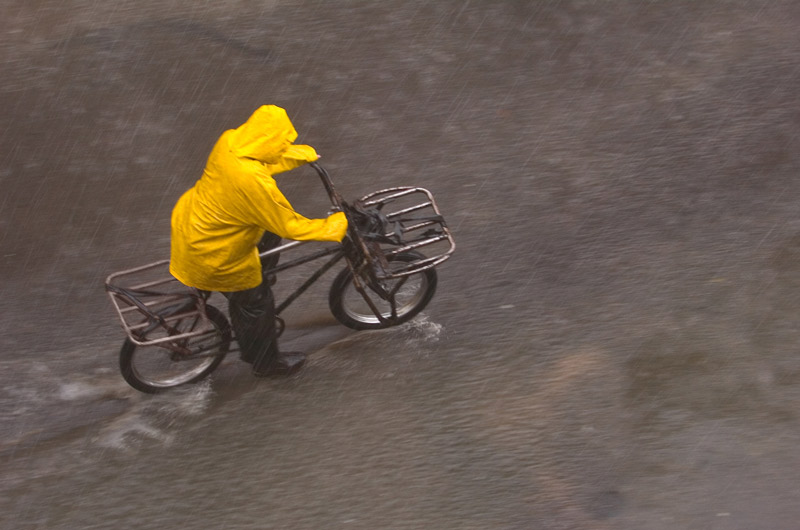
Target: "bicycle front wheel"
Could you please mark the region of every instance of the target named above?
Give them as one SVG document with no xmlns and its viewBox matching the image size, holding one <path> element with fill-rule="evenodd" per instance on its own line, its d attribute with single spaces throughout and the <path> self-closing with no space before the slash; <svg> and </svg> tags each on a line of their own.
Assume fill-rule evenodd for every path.
<svg viewBox="0 0 800 530">
<path fill-rule="evenodd" d="M 347 268 L 339 272 L 332 285 L 329 296 L 329 304 L 331 311 L 337 320 L 346 326 L 356 330 L 381 329 L 401 324 L 410 320 L 425 308 L 435 294 L 437 282 L 437 274 L 433 268 L 418 272 L 405 277 L 384 281 L 385 292 L 395 292 L 391 297 L 384 297 L 369 287 L 365 288 L 366 294 L 380 315 L 380 319 L 365 298 L 355 287 L 351 270 Z M 421 254 L 411 251 L 396 255 L 389 260 L 389 267 L 394 270 L 399 270 L 404 262 L 413 262 L 425 258 Z"/>
<path fill-rule="evenodd" d="M 229 349 L 232 338 L 230 326 L 227 319 L 221 311 L 212 306 L 206 305 L 206 313 L 213 326 L 207 333 L 181 341 L 182 346 L 194 352 L 200 352 L 195 354 L 180 354 L 158 346 L 142 347 L 133 343 L 130 339 L 126 339 L 121 348 L 119 361 L 121 373 L 126 382 L 134 388 L 142 392 L 156 394 L 180 385 L 195 383 L 206 377 L 221 363 Z M 179 332 L 188 332 L 197 328 L 200 324 L 199 314 L 179 320 L 174 324 Z"/>
</svg>

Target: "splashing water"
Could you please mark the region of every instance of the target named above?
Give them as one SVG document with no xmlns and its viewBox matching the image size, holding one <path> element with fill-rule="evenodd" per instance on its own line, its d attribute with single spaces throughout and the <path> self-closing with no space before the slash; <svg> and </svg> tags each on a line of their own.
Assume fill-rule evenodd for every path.
<svg viewBox="0 0 800 530">
<path fill-rule="evenodd" d="M 407 332 L 409 335 L 406 339 L 406 345 L 412 345 L 421 342 L 438 342 L 445 326 L 431 321 L 427 315 L 421 314 L 413 320 L 399 327 L 403 332 Z"/>
<path fill-rule="evenodd" d="M 209 408 L 213 394 L 210 381 L 206 380 L 196 385 L 176 389 L 169 393 L 145 398 L 134 405 L 132 409 L 112 422 L 109 426 L 101 431 L 95 441 L 99 446 L 120 450 L 128 450 L 148 439 L 159 441 L 165 445 L 170 445 L 176 438 L 175 432 L 180 428 L 183 419 L 200 416 Z"/>
</svg>

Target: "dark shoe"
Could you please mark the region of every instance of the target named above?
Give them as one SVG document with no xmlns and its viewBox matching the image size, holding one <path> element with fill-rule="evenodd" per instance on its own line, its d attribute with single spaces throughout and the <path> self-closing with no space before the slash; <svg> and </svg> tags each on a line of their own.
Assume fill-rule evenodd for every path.
<svg viewBox="0 0 800 530">
<path fill-rule="evenodd" d="M 253 369 L 253 374 L 258 377 L 264 377 L 277 375 L 280 376 L 287 376 L 296 373 L 305 363 L 306 357 L 303 353 L 297 352 L 285 352 L 279 354 L 277 358 L 267 370 L 261 370 Z"/>
</svg>

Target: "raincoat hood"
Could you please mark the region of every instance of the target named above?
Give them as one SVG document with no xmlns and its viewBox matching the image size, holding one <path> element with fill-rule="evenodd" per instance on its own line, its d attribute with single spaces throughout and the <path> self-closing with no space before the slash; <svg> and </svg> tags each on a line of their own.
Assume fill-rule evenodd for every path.
<svg viewBox="0 0 800 530">
<path fill-rule="evenodd" d="M 296 140 L 298 135 L 287 114 L 284 109 L 273 105 L 264 105 L 257 109 L 244 124 L 234 130 L 230 137 L 229 144 L 231 150 L 236 156 L 254 159 L 266 163 L 274 163 L 291 145 Z"/>
</svg>

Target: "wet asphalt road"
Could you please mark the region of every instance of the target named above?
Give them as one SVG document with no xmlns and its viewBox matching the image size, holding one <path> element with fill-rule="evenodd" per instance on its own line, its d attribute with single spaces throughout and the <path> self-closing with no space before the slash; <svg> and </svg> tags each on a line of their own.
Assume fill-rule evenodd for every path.
<svg viewBox="0 0 800 530">
<path fill-rule="evenodd" d="M 0 421 L 0 528 L 296 528 L 795 529 L 799 521 L 800 361 L 796 351 L 800 302 L 800 196 L 798 138 L 800 127 L 800 6 L 795 2 L 391 2 L 233 1 L 202 5 L 147 1 L 54 3 L 12 0 L 0 7 L 6 28 L 0 37 L 2 154 L 0 161 Z M 300 346 L 312 355 L 307 371 L 288 381 L 256 381 L 232 358 L 206 386 L 155 398 L 136 394 L 117 376 L 115 353 L 122 336 L 101 286 L 108 273 L 168 256 L 170 211 L 177 197 L 197 179 L 214 139 L 266 102 L 287 107 L 302 140 L 317 147 L 345 197 L 395 185 L 420 185 L 434 192 L 459 244 L 457 255 L 440 269 L 440 289 L 423 319 L 408 328 L 351 334 L 326 314 L 323 286 L 291 311 L 286 346 Z M 298 210 L 313 216 L 326 212 L 324 195 L 310 173 L 279 180 Z"/>
</svg>

